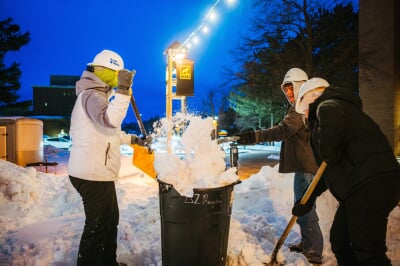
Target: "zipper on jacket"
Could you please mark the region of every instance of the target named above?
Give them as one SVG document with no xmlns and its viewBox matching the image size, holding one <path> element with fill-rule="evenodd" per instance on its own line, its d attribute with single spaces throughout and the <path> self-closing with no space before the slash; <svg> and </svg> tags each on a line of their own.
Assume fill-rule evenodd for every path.
<svg viewBox="0 0 400 266">
<path fill-rule="evenodd" d="M 105 165 L 107 165 L 107 161 L 109 156 L 110 144 L 110 142 L 108 142 L 107 145 L 107 147 L 105 155 Z"/>
</svg>

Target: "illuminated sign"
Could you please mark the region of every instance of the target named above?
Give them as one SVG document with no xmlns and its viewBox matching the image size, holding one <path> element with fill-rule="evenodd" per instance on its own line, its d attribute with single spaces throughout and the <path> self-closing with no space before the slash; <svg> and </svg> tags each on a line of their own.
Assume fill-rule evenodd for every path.
<svg viewBox="0 0 400 266">
<path fill-rule="evenodd" d="M 194 62 L 191 60 L 185 59 L 178 62 L 176 62 L 177 81 L 176 86 L 176 95 L 179 96 L 193 96 L 194 94 Z"/>
</svg>

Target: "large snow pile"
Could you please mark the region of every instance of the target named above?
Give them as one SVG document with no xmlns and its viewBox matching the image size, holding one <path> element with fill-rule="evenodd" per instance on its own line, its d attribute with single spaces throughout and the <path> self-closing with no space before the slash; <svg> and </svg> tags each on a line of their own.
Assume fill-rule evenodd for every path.
<svg viewBox="0 0 400 266">
<path fill-rule="evenodd" d="M 57 161 L 57 167 L 48 169 L 50 173 L 44 173 L 33 167 L 24 168 L 0 159 L 0 265 L 34 266 L 51 265 L 75 265 L 84 221 L 83 207 L 80 196 L 70 184 L 66 168 L 69 154 L 67 151 L 46 148 L 47 161 Z M 291 208 L 293 204 L 293 174 L 279 174 L 278 165 L 274 167 L 264 166 L 258 172 L 234 187 L 234 195 L 227 254 L 228 266 L 262 265 L 268 261 L 277 240 L 281 235 L 291 217 Z M 116 184 L 120 215 L 117 256 L 119 261 L 131 266 L 146 265 L 161 265 L 161 233 L 158 182 L 145 174 L 132 165 L 132 155 L 123 156 L 120 177 Z M 325 242 L 324 248 L 325 266 L 335 266 L 336 262 L 329 245 L 329 230 L 337 203 L 328 191 L 317 199 L 317 209 Z M 395 266 L 400 266 L 400 208 L 395 208 L 389 217 L 388 236 L 388 254 Z M 286 243 L 281 249 L 277 259 L 286 261 L 286 265 L 298 266 L 309 265 L 305 258 L 300 254 L 288 252 L 287 243 L 300 241 L 299 228 L 295 225 L 287 238 Z M 202 147 L 192 147 L 185 151 L 185 158 L 193 151 Z M 204 164 L 207 157 L 196 159 Z M 169 166 L 165 165 L 158 170 L 164 171 Z M 194 168 L 196 172 L 205 170 Z M 203 121 L 198 120 L 200 126 Z M 214 145 L 209 143 L 202 145 Z"/>
<path fill-rule="evenodd" d="M 56 175 L 39 172 L 32 168 L 24 168 L 0 159 L 0 265 L 75 265 L 80 237 L 83 227 L 84 217 L 81 199 L 69 182 L 66 172 L 60 172 L 64 164 L 60 164 Z M 293 199 L 292 188 L 293 174 L 279 174 L 276 167 L 263 166 L 259 172 L 235 186 L 235 190 L 228 246 L 228 265 L 259 265 L 268 260 L 275 243 L 287 224 Z M 118 260 L 131 266 L 144 265 L 161 265 L 160 216 L 159 214 L 158 183 L 132 166 L 130 155 L 123 158 L 122 178 L 116 183 L 120 210 L 120 221 L 118 239 Z M 336 203 L 329 193 L 325 193 L 317 201 L 320 222 L 325 238 L 324 255 L 326 259 L 325 265 L 337 265 L 330 249 L 328 238 L 328 233 Z M 388 255 L 395 260 L 394 265 L 400 265 L 400 208 L 396 208 L 390 216 L 388 230 Z M 288 265 L 308 265 L 303 256 L 291 252 L 284 246 L 281 250 L 280 259 L 285 259 Z M 295 242 L 300 238 L 297 225 L 288 236 L 287 243 Z M 59 156 L 60 161 L 65 157 Z"/>
<path fill-rule="evenodd" d="M 210 117 L 203 119 L 199 117 L 188 117 L 187 121 L 188 125 L 183 134 L 179 145 L 185 154 L 183 158 L 177 154 L 161 152 L 156 152 L 155 157 L 155 169 L 158 174 L 159 179 L 174 186 L 174 187 L 182 196 L 193 197 L 193 188 L 209 188 L 218 187 L 233 183 L 238 180 L 235 168 L 226 169 L 225 157 L 226 157 L 224 150 L 220 147 L 216 141 L 211 139 L 210 135 L 213 129 L 213 121 Z"/>
</svg>

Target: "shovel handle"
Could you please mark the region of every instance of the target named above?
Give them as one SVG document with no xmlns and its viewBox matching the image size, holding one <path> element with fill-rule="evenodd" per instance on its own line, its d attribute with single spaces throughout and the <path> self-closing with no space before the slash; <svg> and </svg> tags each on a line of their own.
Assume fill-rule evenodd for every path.
<svg viewBox="0 0 400 266">
<path fill-rule="evenodd" d="M 270 263 L 266 265 L 275 265 L 273 264 L 277 262 L 277 255 L 279 250 L 283 244 L 291 229 L 295 223 L 298 217 L 294 215 L 293 214 L 289 222 L 281 236 L 278 241 L 272 253 Z M 327 162 L 323 161 L 313 179 L 309 185 L 307 189 L 300 202 L 300 204 L 306 204 L 322 176 L 327 166 Z"/>
<path fill-rule="evenodd" d="M 147 133 L 145 129 L 144 124 L 141 118 L 140 112 L 139 111 L 134 97 L 132 92 L 130 98 L 130 102 L 135 115 L 135 117 L 137 121 L 141 132 L 144 138 L 148 137 L 147 136 Z M 150 145 L 150 143 L 147 147 L 148 153 L 152 153 L 152 151 Z"/>
<path fill-rule="evenodd" d="M 300 202 L 300 204 L 304 204 L 303 205 L 307 203 L 312 193 L 317 185 L 323 174 L 327 166 L 327 162 L 323 161 L 320 166 L 312 181 L 309 185 L 307 189 Z"/>
<path fill-rule="evenodd" d="M 135 116 L 136 119 L 139 125 L 139 127 L 143 136 L 143 137 L 147 137 L 147 133 L 146 131 L 140 114 L 134 97 L 133 94 L 132 94 L 130 98 L 130 102 L 132 106 Z"/>
</svg>

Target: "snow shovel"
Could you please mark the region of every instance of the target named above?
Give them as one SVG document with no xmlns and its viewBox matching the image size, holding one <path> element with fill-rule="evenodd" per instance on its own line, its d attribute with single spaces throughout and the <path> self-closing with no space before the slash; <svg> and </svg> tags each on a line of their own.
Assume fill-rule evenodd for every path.
<svg viewBox="0 0 400 266">
<path fill-rule="evenodd" d="M 150 147 L 151 146 L 144 147 L 146 146 L 140 146 L 136 144 L 131 145 L 134 150 L 133 159 L 133 164 L 141 170 L 150 176 L 155 179 L 157 174 L 154 168 L 154 154 Z M 144 138 L 148 137 L 142 120 L 133 94 L 131 94 L 130 102 L 140 129 Z"/>
<path fill-rule="evenodd" d="M 279 250 L 283 244 L 291 229 L 295 223 L 298 217 L 294 215 L 293 214 L 289 222 L 281 236 L 278 241 L 271 255 L 271 258 L 269 263 L 265 263 L 265 265 L 270 266 L 279 266 L 284 265 L 284 262 L 278 262 L 277 259 L 277 255 Z M 323 174 L 327 166 L 326 162 L 322 162 L 317 172 L 312 181 L 308 187 L 300 202 L 300 204 L 306 204 L 312 193 L 317 185 Z"/>
</svg>

